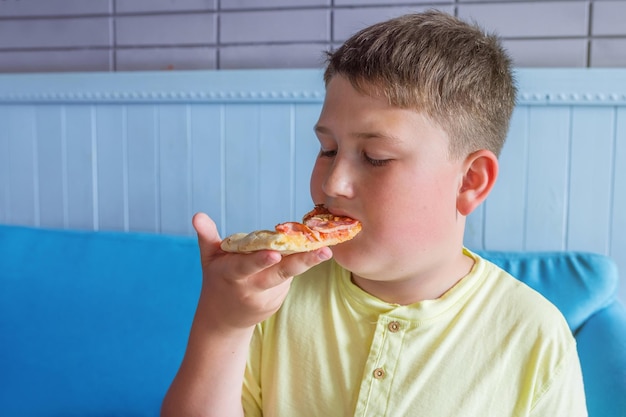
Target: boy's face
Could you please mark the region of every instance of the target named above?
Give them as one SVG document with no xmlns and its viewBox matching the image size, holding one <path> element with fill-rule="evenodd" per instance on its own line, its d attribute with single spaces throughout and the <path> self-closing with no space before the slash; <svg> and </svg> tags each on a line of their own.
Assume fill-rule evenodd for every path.
<svg viewBox="0 0 626 417">
<path fill-rule="evenodd" d="M 332 248 L 335 258 L 340 264 L 360 277 L 372 280 L 399 280 L 421 276 L 432 276 L 441 273 L 440 265 L 449 257 L 452 250 L 458 253 L 462 244 L 463 216 L 457 215 L 456 198 L 463 180 L 463 161 L 451 160 L 448 156 L 448 138 L 446 133 L 418 111 L 391 106 L 384 97 L 373 97 L 359 93 L 344 77 L 337 75 L 328 84 L 324 105 L 315 129 L 321 149 L 313 170 L 311 180 L 311 192 L 314 203 L 325 204 L 334 214 L 351 216 L 361 221 L 363 226 L 361 233 L 352 240 Z"/>
</svg>

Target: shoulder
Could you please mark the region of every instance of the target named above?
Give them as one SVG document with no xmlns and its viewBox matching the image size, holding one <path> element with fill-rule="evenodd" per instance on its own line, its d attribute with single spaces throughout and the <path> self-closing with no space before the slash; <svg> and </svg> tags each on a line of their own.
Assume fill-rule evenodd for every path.
<svg viewBox="0 0 626 417">
<path fill-rule="evenodd" d="M 469 303 L 474 303 L 481 314 L 476 316 L 483 331 L 489 333 L 496 349 L 507 354 L 509 364 L 518 363 L 519 377 L 527 383 L 523 388 L 531 394 L 529 400 L 533 402 L 537 401 L 552 384 L 555 378 L 573 366 L 573 373 L 578 365 L 575 339 L 562 313 L 548 300 L 538 292 L 494 264 L 477 256 L 475 270 L 481 273 L 480 284 L 475 291 L 475 299 Z"/>
<path fill-rule="evenodd" d="M 519 280 L 495 264 L 477 255 L 473 255 L 476 261 L 475 270 L 483 276 L 482 287 L 483 296 L 495 298 L 499 301 L 500 307 L 506 310 L 511 310 L 516 311 L 529 317 L 537 317 L 554 318 L 559 323 L 564 322 L 563 316 L 556 306 L 540 293 L 523 282 Z"/>
<path fill-rule="evenodd" d="M 541 294 L 505 271 L 498 266 L 474 254 L 476 261 L 475 270 L 481 274 L 480 285 L 475 294 L 475 302 L 479 303 L 484 317 L 489 317 L 493 325 L 508 326 L 516 329 L 516 333 L 523 335 L 526 344 L 533 344 L 538 343 L 545 347 L 552 346 L 563 352 L 571 348 L 575 343 L 573 335 L 563 315 L 557 307 Z"/>
</svg>

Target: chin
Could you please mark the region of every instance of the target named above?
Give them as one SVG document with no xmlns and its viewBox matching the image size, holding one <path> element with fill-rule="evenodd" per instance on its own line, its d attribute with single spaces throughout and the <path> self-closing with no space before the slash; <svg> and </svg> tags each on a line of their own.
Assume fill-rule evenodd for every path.
<svg viewBox="0 0 626 417">
<path fill-rule="evenodd" d="M 345 242 L 332 247 L 333 257 L 336 262 L 345 269 L 355 273 L 364 267 L 364 265 L 372 261 L 372 255 L 367 251 L 363 249 L 362 245 L 359 245 L 356 239 Z"/>
</svg>

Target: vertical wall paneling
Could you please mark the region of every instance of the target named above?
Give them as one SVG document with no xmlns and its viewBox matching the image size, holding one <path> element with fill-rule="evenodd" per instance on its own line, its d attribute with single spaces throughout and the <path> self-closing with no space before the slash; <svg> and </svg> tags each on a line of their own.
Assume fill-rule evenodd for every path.
<svg viewBox="0 0 626 417">
<path fill-rule="evenodd" d="M 195 213 L 200 211 L 208 213 L 215 221 L 219 230 L 223 230 L 223 212 L 222 208 L 223 192 L 223 169 L 224 165 L 223 154 L 223 137 L 222 133 L 223 117 L 223 106 L 201 104 L 191 107 L 191 163 L 192 191 L 191 212 Z"/>
<path fill-rule="evenodd" d="M 67 219 L 66 206 L 66 197 L 65 155 L 64 108 L 55 106 L 36 106 L 36 127 L 38 172 L 38 179 L 39 205 L 38 209 L 41 226 L 62 228 L 66 226 Z"/>
<path fill-rule="evenodd" d="M 125 128 L 127 164 L 128 217 L 129 229 L 144 232 L 158 232 L 160 225 L 160 199 L 158 177 L 158 143 L 157 109 L 154 105 L 142 104 L 126 106 L 126 124 Z"/>
<path fill-rule="evenodd" d="M 564 239 L 567 213 L 569 150 L 571 115 L 570 109 L 566 106 L 530 108 L 528 143 L 528 158 L 533 164 L 528 168 L 526 182 L 527 195 L 525 211 L 525 248 L 536 250 L 565 249 Z"/>
<path fill-rule="evenodd" d="M 294 139 L 293 128 L 294 122 L 292 105 L 274 104 L 259 108 L 258 149 L 259 164 L 258 185 L 258 191 L 266 201 L 259 209 L 259 223 L 265 228 L 271 229 L 278 223 L 294 218 L 293 208 L 294 200 L 293 190 L 294 166 Z"/>
<path fill-rule="evenodd" d="M 126 114 L 124 106 L 100 105 L 95 108 L 95 131 L 96 139 L 98 224 L 100 228 L 107 230 L 128 230 L 127 177 L 128 179 L 127 149 L 126 145 L 127 137 L 125 128 Z"/>
<path fill-rule="evenodd" d="M 39 167 L 37 159 L 36 124 L 36 113 L 33 105 L 26 106 L 10 106 L 8 109 L 5 128 L 8 133 L 9 141 L 8 153 L 9 157 L 8 197 L 10 202 L 10 206 L 7 212 L 7 216 L 10 223 L 39 225 L 39 203 L 38 199 L 39 189 Z"/>
<path fill-rule="evenodd" d="M 10 207 L 9 196 L 10 157 L 9 152 L 9 131 L 5 128 L 0 128 L 0 223 L 8 223 L 9 221 L 8 212 Z M 0 105 L 0 126 L 8 126 L 8 117 L 9 115 L 6 106 Z"/>
<path fill-rule="evenodd" d="M 525 225 L 525 212 L 527 193 L 528 150 L 527 146 L 528 136 L 529 110 L 528 106 L 520 106 L 514 112 L 511 122 L 510 131 L 500 156 L 500 167 L 499 176 L 492 192 L 484 204 L 484 248 L 500 248 L 510 250 L 520 250 L 524 249 Z M 480 245 L 477 249 L 483 249 Z"/>
<path fill-rule="evenodd" d="M 468 216 L 466 220 L 464 240 L 464 245 L 471 249 L 481 248 L 484 247 L 484 231 L 485 211 L 486 203 L 480 205 Z"/>
<path fill-rule="evenodd" d="M 321 104 L 298 104 L 295 109 L 294 144 L 295 142 L 294 153 L 294 215 L 298 220 L 306 213 L 312 209 L 314 203 L 310 195 L 310 177 L 315 160 L 319 151 L 319 144 L 315 136 L 313 128 L 318 119 L 321 109 Z"/>
<path fill-rule="evenodd" d="M 223 235 L 249 230 L 253 230 L 260 227 L 268 228 L 259 224 L 261 207 L 263 203 L 260 192 L 259 183 L 260 168 L 259 163 L 259 110 L 259 106 L 245 104 L 225 105 L 224 126 L 224 131 L 226 139 L 225 148 L 225 206 L 227 217 Z"/>
<path fill-rule="evenodd" d="M 612 201 L 610 237 L 610 250 L 609 255 L 615 259 L 621 272 L 621 281 L 620 296 L 622 300 L 626 300 L 626 217 L 626 179 L 626 108 L 619 108 L 616 113 L 616 129 L 613 166 L 614 168 L 612 182 L 613 197 Z"/>
<path fill-rule="evenodd" d="M 190 126 L 190 114 L 188 105 L 160 104 L 158 110 L 158 143 L 160 199 L 159 204 L 161 208 L 160 231 L 164 233 L 189 233 L 189 220 L 191 212 L 191 185 L 190 181 L 191 175 L 190 157 L 191 149 Z"/>
<path fill-rule="evenodd" d="M 280 221 L 297 220 L 312 207 L 308 181 L 320 146 L 312 130 L 322 107 L 324 87 L 320 70 L 238 70 L 149 73 L 0 75 L 0 223 L 96 230 L 121 230 L 193 235 L 190 219 L 194 212 L 203 211 L 214 217 L 221 235 L 275 226 Z M 467 220 L 466 245 L 472 249 L 517 250 L 581 250 L 609 254 L 626 270 L 626 117 L 626 70 L 539 69 L 518 71 L 519 95 L 507 141 L 500 157 L 500 175 L 491 195 Z M 626 300 L 626 283 L 621 295 Z"/>
<path fill-rule="evenodd" d="M 608 253 L 609 243 L 611 191 L 613 164 L 613 155 L 615 119 L 615 110 L 611 107 L 581 107 L 573 109 L 572 124 L 572 148 L 570 193 L 567 244 L 567 249 Z"/>
<path fill-rule="evenodd" d="M 98 224 L 95 215 L 95 195 L 97 191 L 94 165 L 95 157 L 93 122 L 96 118 L 92 117 L 94 110 L 90 105 L 74 105 L 65 107 L 66 128 L 67 194 L 67 227 L 81 229 L 98 229 Z"/>
</svg>

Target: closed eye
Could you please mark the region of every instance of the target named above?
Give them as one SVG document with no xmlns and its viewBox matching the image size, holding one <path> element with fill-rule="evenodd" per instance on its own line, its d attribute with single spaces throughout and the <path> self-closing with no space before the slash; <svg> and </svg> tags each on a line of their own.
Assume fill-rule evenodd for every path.
<svg viewBox="0 0 626 417">
<path fill-rule="evenodd" d="M 375 167 L 381 167 L 386 165 L 392 161 L 391 159 L 374 159 L 370 157 L 366 154 L 363 154 L 363 158 L 364 158 L 366 162 Z"/>
<path fill-rule="evenodd" d="M 336 150 L 327 150 L 321 149 L 319 155 L 319 157 L 331 158 L 336 156 L 337 152 Z"/>
</svg>

